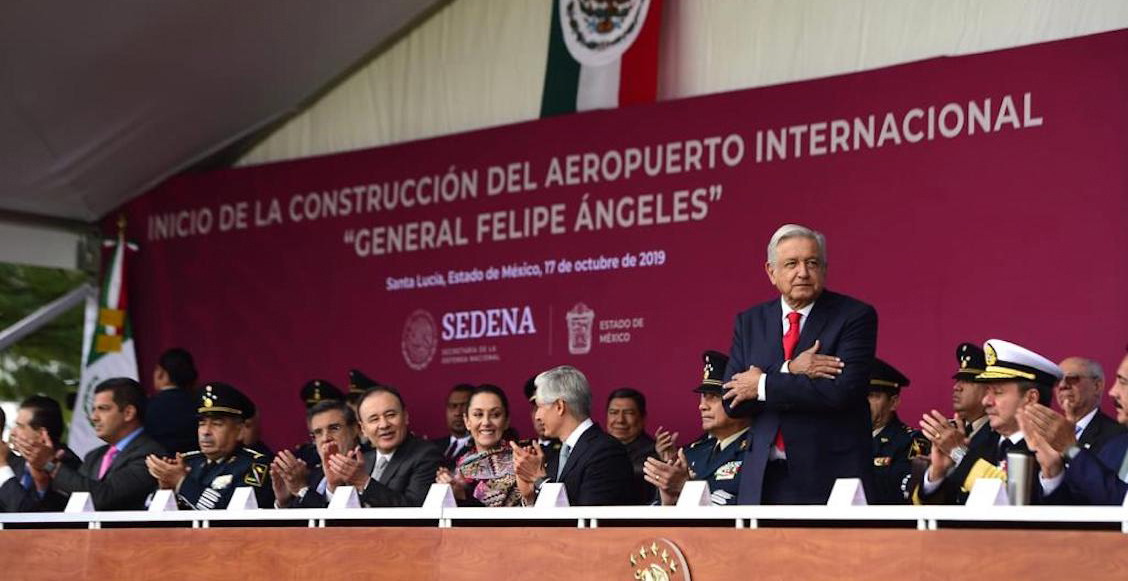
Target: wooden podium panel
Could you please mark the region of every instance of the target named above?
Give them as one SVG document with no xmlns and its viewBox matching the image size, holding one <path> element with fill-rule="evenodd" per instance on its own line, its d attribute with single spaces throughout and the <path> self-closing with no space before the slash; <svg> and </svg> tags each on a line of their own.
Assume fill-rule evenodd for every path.
<svg viewBox="0 0 1128 581">
<path fill-rule="evenodd" d="M 644 541 L 657 538 L 671 540 L 684 554 L 693 579 L 807 580 L 890 579 L 948 580 L 972 575 L 978 579 L 1107 579 L 1128 575 L 1128 536 L 1118 532 L 1009 530 L 809 529 L 802 528 L 748 529 L 708 528 L 511 528 L 335 527 L 319 528 L 104 529 L 100 530 L 0 530 L 0 561 L 6 569 L 0 579 L 227 579 L 316 580 L 354 581 L 358 579 L 539 580 L 634 580 L 636 571 L 629 559 Z M 685 579 L 680 571 L 669 579 Z"/>
</svg>

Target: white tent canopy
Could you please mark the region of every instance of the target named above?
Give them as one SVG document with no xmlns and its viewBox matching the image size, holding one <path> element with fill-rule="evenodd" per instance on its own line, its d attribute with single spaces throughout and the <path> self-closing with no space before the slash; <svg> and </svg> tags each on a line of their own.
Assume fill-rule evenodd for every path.
<svg viewBox="0 0 1128 581">
<path fill-rule="evenodd" d="M 57 228 L 88 224 L 168 177 L 252 135 L 246 156 L 223 161 L 250 164 L 343 151 L 527 120 L 539 114 L 552 0 L 375 0 L 360 2 L 245 1 L 155 2 L 130 0 L 112 3 L 7 2 L 0 6 L 0 260 L 59 266 L 74 262 L 76 233 L 57 233 Z M 1108 0 L 1067 3 L 1052 0 L 718 0 L 665 0 L 659 98 L 670 99 L 858 71 L 932 57 L 980 52 L 1128 27 L 1128 1 Z"/>
<path fill-rule="evenodd" d="M 438 0 L 385 0 L 360 2 L 250 1 L 233 2 L 128 0 L 120 2 L 4 2 L 0 11 L 0 211 L 92 221 L 174 173 L 247 134 L 290 113 L 333 80 L 433 8 Z"/>
</svg>

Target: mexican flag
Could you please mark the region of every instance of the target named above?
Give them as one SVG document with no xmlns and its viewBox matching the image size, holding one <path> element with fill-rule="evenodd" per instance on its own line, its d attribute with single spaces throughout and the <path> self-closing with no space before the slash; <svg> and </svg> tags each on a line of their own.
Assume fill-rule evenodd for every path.
<svg viewBox="0 0 1128 581">
<path fill-rule="evenodd" d="M 595 109 L 614 108 L 628 104 L 654 102 L 657 92 L 658 51 L 661 24 L 662 0 L 554 0 L 546 72 L 542 100 L 541 117 L 545 117 Z"/>
<path fill-rule="evenodd" d="M 125 281 L 125 261 L 128 251 L 136 250 L 136 246 L 127 242 L 124 236 L 125 219 L 119 219 L 117 239 L 108 239 L 102 244 L 111 251 L 110 261 L 105 270 L 97 301 L 88 301 L 83 347 L 84 361 L 74 412 L 69 430 L 68 445 L 80 458 L 103 443 L 94 433 L 89 417 L 93 405 L 94 388 L 104 380 L 113 377 L 139 378 L 131 326 L 127 313 L 127 297 Z"/>
</svg>

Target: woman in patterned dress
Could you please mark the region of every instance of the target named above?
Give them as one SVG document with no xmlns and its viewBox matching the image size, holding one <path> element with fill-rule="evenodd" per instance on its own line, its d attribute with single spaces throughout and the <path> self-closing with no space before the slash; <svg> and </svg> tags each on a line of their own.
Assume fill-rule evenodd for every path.
<svg viewBox="0 0 1128 581">
<path fill-rule="evenodd" d="M 517 489 L 512 450 L 504 437 L 509 427 L 509 410 L 507 398 L 502 390 L 494 385 L 485 384 L 478 387 L 471 393 L 464 419 L 473 441 L 473 447 L 458 458 L 453 471 L 441 467 L 436 474 L 436 483 L 450 483 L 455 497 L 460 506 L 520 506 L 521 496 Z"/>
</svg>

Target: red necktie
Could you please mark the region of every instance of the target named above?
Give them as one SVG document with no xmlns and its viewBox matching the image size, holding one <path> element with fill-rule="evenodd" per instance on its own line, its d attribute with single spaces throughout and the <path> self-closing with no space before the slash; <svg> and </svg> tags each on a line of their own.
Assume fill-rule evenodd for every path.
<svg viewBox="0 0 1128 581">
<path fill-rule="evenodd" d="M 799 323 L 802 315 L 798 311 L 793 311 L 787 314 L 789 326 L 783 337 L 783 348 L 786 361 L 791 359 L 799 339 L 800 331 L 800 327 Z M 774 446 L 783 454 L 785 448 L 781 429 L 777 431 L 774 442 Z"/>
</svg>

